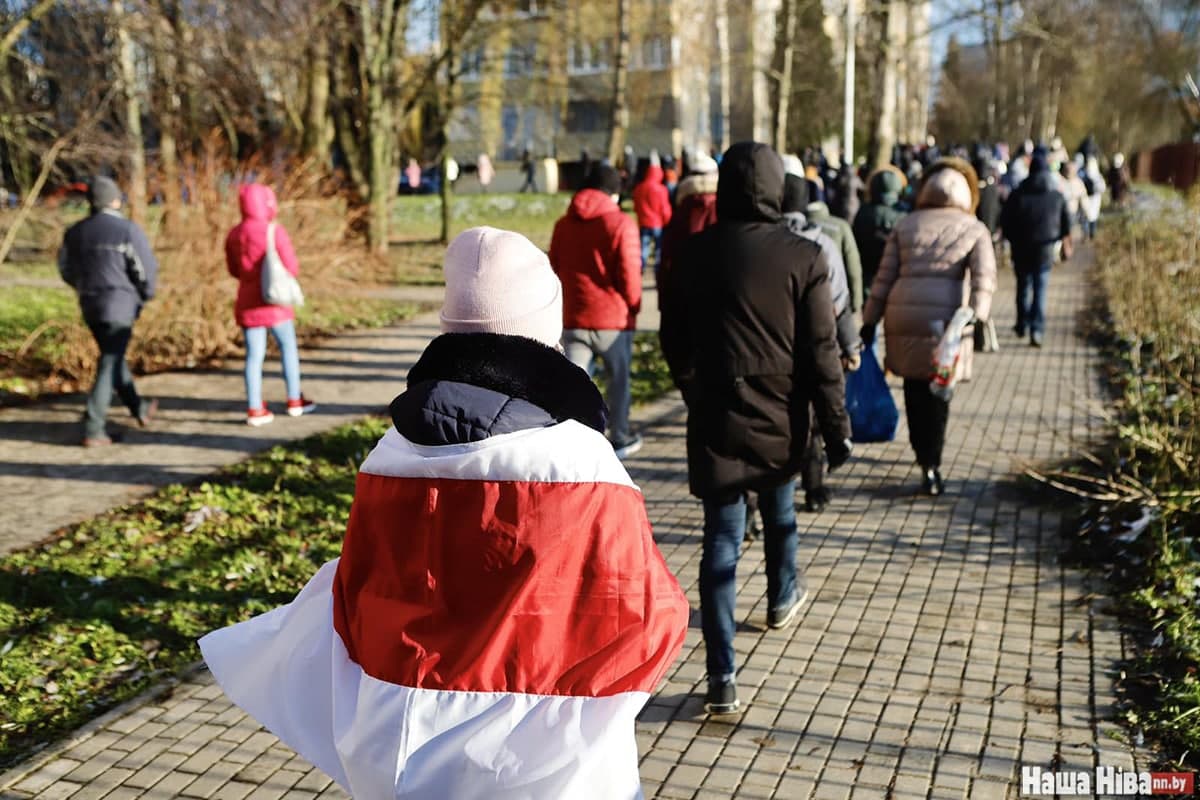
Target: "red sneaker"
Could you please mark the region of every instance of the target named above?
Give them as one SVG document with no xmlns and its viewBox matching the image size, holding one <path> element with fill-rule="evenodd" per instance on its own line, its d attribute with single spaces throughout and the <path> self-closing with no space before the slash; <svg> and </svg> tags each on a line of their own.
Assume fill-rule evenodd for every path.
<svg viewBox="0 0 1200 800">
<path fill-rule="evenodd" d="M 247 413 L 246 424 L 255 427 L 266 425 L 274 421 L 274 415 L 265 405 L 257 409 L 248 409 Z"/>
<path fill-rule="evenodd" d="M 287 399 L 287 412 L 289 416 L 297 417 L 314 411 L 318 407 L 315 403 L 301 395 L 299 399 Z"/>
</svg>

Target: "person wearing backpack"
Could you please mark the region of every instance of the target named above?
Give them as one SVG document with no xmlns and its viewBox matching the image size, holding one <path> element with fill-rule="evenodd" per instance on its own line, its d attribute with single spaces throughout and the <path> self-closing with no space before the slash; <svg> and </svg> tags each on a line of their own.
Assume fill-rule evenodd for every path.
<svg viewBox="0 0 1200 800">
<path fill-rule="evenodd" d="M 300 364 L 294 323 L 295 311 L 291 306 L 270 304 L 263 298 L 262 271 L 273 239 L 274 250 L 288 273 L 295 277 L 299 272 L 299 264 L 287 231 L 275 222 L 278 211 L 277 199 L 272 188 L 261 184 L 248 184 L 241 187 L 238 197 L 243 220 L 228 233 L 225 244 L 227 269 L 239 282 L 235 311 L 236 321 L 243 328 L 246 344 L 245 382 L 248 405 L 246 421 L 251 427 L 269 424 L 275 419 L 262 397 L 262 377 L 268 330 L 279 346 L 287 395 L 287 412 L 289 416 L 300 416 L 315 410 L 317 405 L 302 395 Z"/>
</svg>

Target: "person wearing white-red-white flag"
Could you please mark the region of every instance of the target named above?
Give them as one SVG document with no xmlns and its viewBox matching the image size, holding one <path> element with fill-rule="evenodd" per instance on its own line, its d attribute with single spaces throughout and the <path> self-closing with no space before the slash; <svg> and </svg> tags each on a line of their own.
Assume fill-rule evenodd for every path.
<svg viewBox="0 0 1200 800">
<path fill-rule="evenodd" d="M 543 253 L 517 233 L 477 227 L 458 236 L 447 251 L 442 329 L 407 376 L 407 390 L 391 403 L 392 427 L 361 466 L 341 557 L 324 565 L 291 604 L 204 637 L 199 644 L 210 670 L 231 699 L 359 800 L 394 798 L 641 798 L 634 725 L 636 716 L 681 650 L 689 618 L 688 603 L 653 541 L 642 497 L 603 434 L 606 410 L 590 378 L 555 349 L 562 331 L 562 290 Z"/>
</svg>

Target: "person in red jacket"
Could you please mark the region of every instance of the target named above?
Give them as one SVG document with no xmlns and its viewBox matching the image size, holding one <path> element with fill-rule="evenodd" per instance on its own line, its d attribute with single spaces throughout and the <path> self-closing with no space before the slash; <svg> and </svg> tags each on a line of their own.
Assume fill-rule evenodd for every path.
<svg viewBox="0 0 1200 800">
<path fill-rule="evenodd" d="M 656 283 L 662 259 L 663 230 L 671 220 L 672 212 L 670 193 L 664 182 L 664 175 L 657 152 L 651 151 L 650 164 L 643 179 L 633 191 L 633 199 L 640 232 L 641 250 L 641 269 L 644 274 L 649 260 L 651 243 L 654 247 L 655 269 Z"/>
<path fill-rule="evenodd" d="M 317 406 L 302 395 L 299 358 L 294 323 L 295 312 L 291 307 L 267 304 L 262 297 L 261 269 L 268 249 L 268 237 L 273 234 L 275 249 L 286 269 L 293 275 L 298 275 L 299 265 L 293 246 L 285 229 L 274 222 L 278 211 L 276 196 L 270 187 L 258 183 L 241 186 L 238 197 L 243 220 L 228 233 L 225 245 L 227 269 L 239 282 L 235 308 L 235 318 L 244 331 L 246 343 L 245 382 L 248 403 L 247 424 L 257 427 L 272 422 L 275 418 L 262 399 L 262 372 L 266 353 L 267 331 L 273 335 L 279 347 L 287 393 L 287 414 L 297 416 L 312 412 Z"/>
<path fill-rule="evenodd" d="M 691 160 L 691 173 L 676 187 L 675 206 L 670 222 L 663 231 L 661 256 L 656 282 L 660 297 L 664 295 L 666 285 L 669 281 L 673 260 L 688 237 L 703 230 L 717 221 L 716 198 L 718 178 L 718 167 L 716 160 L 699 151 Z"/>
<path fill-rule="evenodd" d="M 630 430 L 632 340 L 642 295 L 638 232 L 633 220 L 619 208 L 620 174 L 608 164 L 598 164 L 590 171 L 583 188 L 574 197 L 566 215 L 556 222 L 549 250 L 550 263 L 563 285 L 564 307 L 563 349 L 569 360 L 591 374 L 594 359 L 600 358 L 606 379 L 610 439 L 619 458 L 625 458 L 640 449 L 643 439 Z"/>
</svg>

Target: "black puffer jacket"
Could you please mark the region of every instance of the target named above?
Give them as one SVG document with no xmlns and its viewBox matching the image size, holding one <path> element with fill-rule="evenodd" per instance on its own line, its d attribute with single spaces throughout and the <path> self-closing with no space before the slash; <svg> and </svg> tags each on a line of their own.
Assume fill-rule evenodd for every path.
<svg viewBox="0 0 1200 800">
<path fill-rule="evenodd" d="M 1014 264 L 1019 268 L 1053 263 L 1054 249 L 1058 241 L 1070 235 L 1071 221 L 1065 198 L 1055 187 L 1050 172 L 1040 170 L 1030 175 L 1009 197 L 1001 212 L 999 222 L 1004 236 L 1011 244 Z"/>
<path fill-rule="evenodd" d="M 663 303 L 662 339 L 667 360 L 688 404 L 688 456 L 691 493 L 702 498 L 775 486 L 796 474 L 809 433 L 809 407 L 813 405 L 825 441 L 839 443 L 850 435 L 844 404 L 844 384 L 827 273 L 818 263 L 819 246 L 792 234 L 781 219 L 784 170 L 778 155 L 766 145 L 742 142 L 727 151 L 720 168 L 717 223 L 687 240 L 676 264 L 679 273 Z"/>
</svg>

